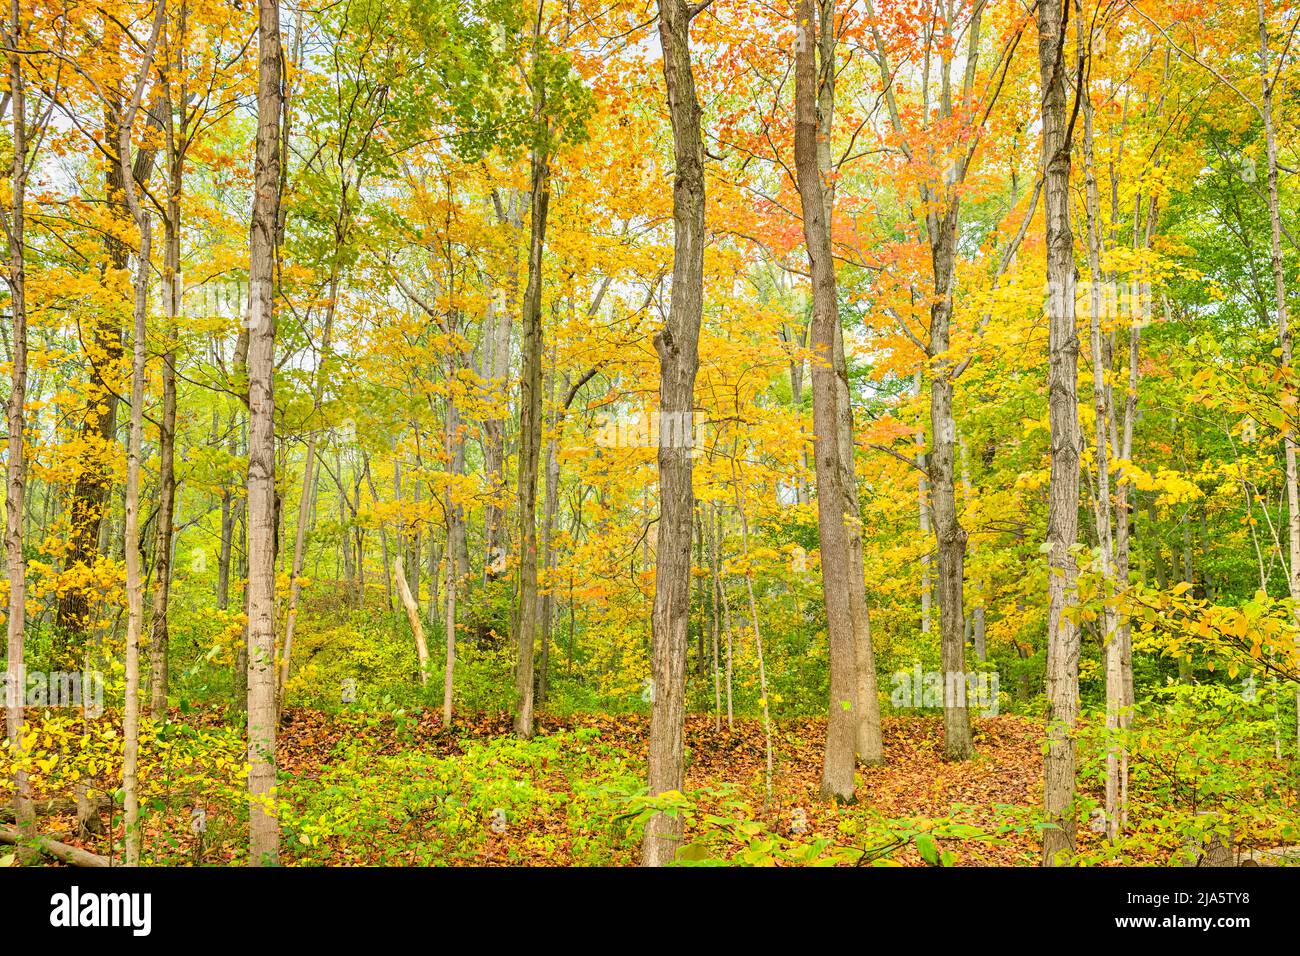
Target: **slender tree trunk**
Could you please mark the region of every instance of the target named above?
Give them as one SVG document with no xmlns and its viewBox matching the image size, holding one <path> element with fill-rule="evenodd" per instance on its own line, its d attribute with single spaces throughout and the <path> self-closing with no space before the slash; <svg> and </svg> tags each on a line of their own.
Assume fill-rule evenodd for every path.
<svg viewBox="0 0 1300 956">
<path fill-rule="evenodd" d="M 143 627 L 143 581 L 139 532 L 139 494 L 147 347 L 146 338 L 146 318 L 148 307 L 148 281 L 151 244 L 150 221 L 147 215 L 140 218 L 140 247 L 135 290 L 131 408 L 127 463 L 124 547 L 128 606 L 128 622 L 126 644 L 123 777 L 125 849 L 125 866 L 139 866 L 141 839 L 139 820 L 138 763 L 140 703 L 140 646 Z"/>
<path fill-rule="evenodd" d="M 541 302 L 543 257 L 550 196 L 549 157 L 543 148 L 533 150 L 531 165 L 532 193 L 528 274 L 523 313 L 523 369 L 521 377 L 520 440 L 518 499 L 520 522 L 520 592 L 516 686 L 515 733 L 522 738 L 530 738 L 534 734 L 535 678 L 534 656 L 538 627 L 538 568 L 536 502 L 542 426 L 542 360 L 544 349 Z M 539 105 L 535 121 L 542 122 Z"/>
<path fill-rule="evenodd" d="M 541 539 L 541 559 L 547 575 L 547 587 L 541 598 L 541 658 L 538 688 L 538 705 L 544 707 L 548 691 L 550 649 L 553 633 L 556 554 L 554 539 L 556 513 L 558 508 L 559 479 L 558 436 L 555 432 L 558 428 L 560 413 L 558 409 L 551 414 L 552 434 L 546 444 L 545 471 L 545 492 Z M 556 374 L 553 369 L 550 379 L 550 402 L 554 408 Z"/>
<path fill-rule="evenodd" d="M 918 527 L 927 549 L 921 556 L 921 609 L 920 634 L 927 635 L 931 632 L 933 589 L 931 566 L 931 555 L 928 549 L 928 543 L 932 529 L 929 484 L 927 479 L 928 469 L 924 429 L 919 427 L 915 434 L 916 455 L 915 460 L 919 474 L 917 478 Z M 922 375 L 918 371 L 912 393 L 918 397 L 922 394 Z"/>
<path fill-rule="evenodd" d="M 139 201 L 131 168 L 131 134 L 166 16 L 166 3 L 158 4 L 152 34 L 144 50 L 135 89 L 118 131 L 118 158 L 121 165 L 126 203 L 139 232 L 133 307 L 133 363 L 131 413 L 124 508 L 124 556 L 128 610 L 125 670 L 123 792 L 125 844 L 124 859 L 127 866 L 138 866 L 140 857 L 139 800 L 137 775 L 140 707 L 140 649 L 143 631 L 144 580 L 141 565 L 141 543 L 139 537 L 139 483 L 143 422 L 147 348 L 146 327 L 152 232 L 150 217 Z"/>
<path fill-rule="evenodd" d="M 859 517 L 846 511 L 848 498 L 840 444 L 838 380 L 835 357 L 839 318 L 829 224 L 818 155 L 817 71 L 813 39 L 817 30 L 812 0 L 800 0 L 797 7 L 798 33 L 795 52 L 796 108 L 795 145 L 796 169 L 803 211 L 804 231 L 813 279 L 813 316 L 810 330 L 815 456 L 821 561 L 830 650 L 830 697 L 821 789 L 824 797 L 847 801 L 854 799 L 854 772 L 858 730 L 857 646 L 850 593 L 854 588 L 848 525 Z"/>
<path fill-rule="evenodd" d="M 449 482 L 444 501 L 447 542 L 445 550 L 446 578 L 446 602 L 444 624 L 445 650 L 443 719 L 444 729 L 450 727 L 453 714 L 454 673 L 456 654 L 456 624 L 458 589 L 462 578 L 457 558 L 465 533 L 461 507 L 456 500 Z M 444 441 L 449 467 L 454 475 L 459 476 L 464 470 L 463 443 L 460 434 L 459 411 L 453 394 L 448 393 L 444 425 Z"/>
<path fill-rule="evenodd" d="M 5 276 L 11 296 L 10 392 L 7 407 L 6 518 L 5 546 L 8 583 L 7 631 L 6 723 L 9 751 L 15 769 L 13 780 L 15 818 L 20 837 L 29 842 L 35 835 L 30 782 L 21 760 L 26 690 L 25 655 L 26 602 L 25 579 L 26 566 L 23 544 L 26 481 L 25 414 L 28 361 L 25 250 L 25 191 L 28 169 L 26 90 L 22 56 L 16 51 L 26 41 L 19 0 L 11 0 L 5 38 L 7 42 L 13 155 L 10 183 L 10 204 L 5 224 L 8 247 L 8 268 Z M 34 849 L 19 849 L 19 859 L 25 864 L 34 863 L 38 855 Z"/>
<path fill-rule="evenodd" d="M 1114 542 L 1110 485 L 1110 450 L 1107 440 L 1111 421 L 1110 390 L 1106 377 L 1107 359 L 1103 346 L 1101 322 L 1106 278 L 1102 270 L 1100 207 L 1094 159 L 1094 113 L 1087 81 L 1081 91 L 1083 120 L 1083 161 L 1085 184 L 1085 210 L 1089 274 L 1089 321 L 1094 411 L 1094 466 L 1096 493 L 1093 508 L 1099 547 L 1098 563 L 1101 576 L 1101 587 L 1106 700 L 1106 726 L 1109 739 L 1106 749 L 1105 808 L 1107 838 L 1113 843 L 1120 837 L 1120 748 L 1117 740 L 1123 703 L 1122 654 L 1118 637 L 1117 594 L 1114 571 Z M 1076 32 L 1080 58 L 1089 49 L 1079 0 L 1075 0 Z"/>
<path fill-rule="evenodd" d="M 483 373 L 504 408 L 507 404 L 511 345 L 512 311 L 518 301 L 518 272 L 515 251 L 518 237 L 522 231 L 522 199 L 517 190 L 508 190 L 504 197 L 497 191 L 493 196 L 499 223 L 507 228 L 512 238 L 505 288 L 498 288 L 489 305 L 489 324 Z M 509 542 L 505 502 L 507 494 L 506 480 L 505 419 L 494 413 L 483 421 L 484 439 L 484 471 L 488 480 L 490 495 L 485 507 L 486 557 L 484 571 L 486 580 L 497 579 L 506 573 Z"/>
<path fill-rule="evenodd" d="M 250 819 L 250 865 L 276 865 L 279 861 L 279 829 L 273 801 L 276 778 L 276 692 L 274 606 L 276 519 L 274 441 L 274 378 L 275 324 L 274 298 L 281 185 L 280 123 L 283 106 L 281 82 L 283 71 L 278 0 L 259 0 L 259 64 L 254 207 L 250 235 L 250 303 L 248 365 L 250 424 L 247 490 L 248 534 L 248 739 Z"/>
<path fill-rule="evenodd" d="M 428 676 L 429 653 L 418 604 L 409 586 L 405 572 L 405 556 L 400 549 L 396 556 L 396 577 L 400 598 L 413 634 L 417 656 L 421 686 L 427 686 Z"/>
<path fill-rule="evenodd" d="M 231 495 L 228 489 L 222 489 L 221 500 L 220 546 L 218 564 L 218 572 L 215 599 L 218 610 L 226 610 L 229 602 L 230 574 L 233 539 L 234 517 Z"/>
<path fill-rule="evenodd" d="M 967 623 L 972 639 L 972 644 L 977 660 L 982 662 L 986 661 L 986 636 L 983 580 L 977 577 L 974 583 L 975 599 Z M 967 519 L 973 522 L 978 504 L 975 486 L 972 481 L 968 450 L 964 440 L 958 440 L 962 466 L 962 481 Z M 967 555 L 969 558 L 971 545 L 967 542 Z"/>
<path fill-rule="evenodd" d="M 1283 370 L 1284 396 L 1281 406 L 1285 415 L 1283 437 L 1288 515 L 1287 532 L 1289 564 L 1288 588 L 1291 597 L 1300 602 L 1300 476 L 1298 472 L 1295 430 L 1292 420 L 1296 414 L 1292 335 L 1290 331 L 1284 265 L 1281 243 L 1281 217 L 1278 181 L 1278 152 L 1274 112 L 1275 85 L 1271 76 L 1271 56 L 1264 0 L 1256 0 L 1260 47 L 1260 69 L 1262 93 L 1262 112 L 1267 152 L 1267 192 L 1270 221 L 1270 259 L 1274 282 L 1274 292 L 1280 356 L 1279 362 Z M 1297 744 L 1300 748 L 1300 682 L 1296 688 Z M 1300 633 L 1296 638 L 1296 653 L 1300 656 Z M 1297 619 L 1300 623 L 1300 605 L 1297 605 Z"/>
<path fill-rule="evenodd" d="M 690 49 L 691 7 L 683 0 L 658 0 L 660 37 L 676 167 L 673 194 L 674 250 L 671 300 L 667 323 L 654 340 L 660 363 L 660 425 L 658 449 L 660 516 L 657 532 L 654 605 L 652 615 L 652 665 L 653 697 L 648 754 L 648 790 L 651 795 L 682 789 L 683 781 L 683 724 L 690 595 L 691 552 L 694 499 L 692 482 L 694 386 L 698 367 L 698 345 L 703 305 L 705 225 L 704 147 L 701 132 L 701 111 L 696 92 Z M 647 823 L 642 850 L 642 865 L 661 866 L 673 861 L 682 837 L 682 819 L 658 813 Z"/>
<path fill-rule="evenodd" d="M 1048 0 L 1037 7 L 1039 63 L 1042 94 L 1042 153 L 1047 255 L 1049 367 L 1049 421 L 1051 436 L 1051 464 L 1047 542 L 1048 547 L 1049 599 L 1047 682 L 1048 711 L 1048 751 L 1044 763 L 1046 820 L 1050 827 L 1044 831 L 1043 865 L 1055 865 L 1073 853 L 1075 841 L 1076 749 L 1073 734 L 1078 714 L 1079 633 L 1070 613 L 1076 602 L 1076 567 L 1072 551 L 1077 537 L 1079 462 L 1080 455 L 1077 416 L 1077 337 L 1075 329 L 1073 243 L 1069 218 L 1070 132 L 1066 96 L 1066 62 L 1063 56 L 1070 0 Z"/>
<path fill-rule="evenodd" d="M 176 359 L 176 321 L 182 305 L 183 279 L 180 269 L 181 213 L 180 201 L 183 184 L 184 151 L 182 142 L 186 130 L 175 131 L 169 85 L 167 99 L 169 126 L 167 155 L 169 180 L 164 229 L 163 297 L 165 346 L 162 357 L 163 408 L 160 423 L 159 491 L 155 535 L 150 650 L 150 710 L 153 715 L 166 717 L 169 676 L 169 630 L 168 615 L 170 592 L 176 485 L 174 461 L 177 402 Z M 181 87 L 181 115 L 185 116 L 184 91 Z M 183 8 L 180 32 L 184 35 Z M 180 74 L 179 63 L 171 67 Z"/>
<path fill-rule="evenodd" d="M 243 634 L 236 650 L 232 678 L 233 707 L 237 712 L 246 713 L 248 704 L 248 628 L 246 623 Z M 247 549 L 248 537 L 247 504 L 245 500 L 244 506 L 238 509 L 238 540 L 242 543 L 238 558 L 238 576 L 242 583 L 241 604 L 246 621 L 248 617 L 248 570 Z"/>
<path fill-rule="evenodd" d="M 715 721 L 715 731 L 721 731 L 721 692 L 719 642 L 721 625 L 719 600 L 721 583 L 720 579 L 718 530 L 719 524 L 716 519 L 717 505 L 711 502 L 708 516 L 711 608 L 710 627 L 711 634 Z"/>
<path fill-rule="evenodd" d="M 936 227 L 931 242 L 936 300 L 931 307 L 930 356 L 935 368 L 930 388 L 932 441 L 927 460 L 936 545 L 941 657 L 944 707 L 944 753 L 949 760 L 967 760 L 975 754 L 965 692 L 964 568 L 967 533 L 961 525 L 956 503 L 955 466 L 956 427 L 953 408 L 954 386 L 950 361 L 945 358 L 950 344 L 959 206 L 957 197 L 953 197 L 943 217 L 931 217 Z"/>
<path fill-rule="evenodd" d="M 765 659 L 757 603 L 754 591 L 749 548 L 749 528 L 744 497 L 741 491 L 741 481 L 736 465 L 736 456 L 733 450 L 731 465 L 733 494 L 740 522 L 742 555 L 745 562 L 745 571 L 744 575 L 751 625 L 753 629 L 759 673 L 760 703 L 763 721 L 765 748 L 765 808 L 770 808 L 773 797 L 773 747 L 769 697 L 766 678 Z"/>
</svg>

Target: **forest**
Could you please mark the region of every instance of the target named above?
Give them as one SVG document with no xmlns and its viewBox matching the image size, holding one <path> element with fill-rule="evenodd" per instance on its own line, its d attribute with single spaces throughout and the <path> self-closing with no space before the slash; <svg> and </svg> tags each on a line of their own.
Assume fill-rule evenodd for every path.
<svg viewBox="0 0 1300 956">
<path fill-rule="evenodd" d="M 5 422 L 4 741 L 0 748 L 0 867 L 1300 867 L 1300 405 L 1289 312 L 1300 304 L 1300 6 L 1287 0 L 29 0 L 0 9 L 0 339 Z"/>
</svg>

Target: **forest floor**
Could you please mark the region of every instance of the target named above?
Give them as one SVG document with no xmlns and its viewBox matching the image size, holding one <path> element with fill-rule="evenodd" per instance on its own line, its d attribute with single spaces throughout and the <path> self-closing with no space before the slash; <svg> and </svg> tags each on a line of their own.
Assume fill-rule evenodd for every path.
<svg viewBox="0 0 1300 956">
<path fill-rule="evenodd" d="M 458 715 L 450 732 L 444 732 L 438 710 L 414 710 L 397 720 L 292 708 L 282 714 L 277 750 L 284 790 L 301 804 L 333 792 L 337 803 L 376 802 L 380 832 L 360 835 L 342 824 L 300 862 L 337 864 L 450 862 L 473 865 L 570 865 L 576 863 L 634 864 L 635 842 L 605 841 L 593 852 L 579 831 L 619 813 L 617 803 L 595 806 L 588 821 L 574 823 L 571 808 L 585 776 L 595 776 L 591 763 L 552 772 L 568 756 L 542 755 L 539 767 L 511 763 L 510 752 L 491 748 L 512 745 L 508 714 Z M 718 727 L 712 715 L 690 715 L 686 725 L 687 791 L 702 815 L 743 816 L 761 822 L 765 832 L 806 842 L 820 837 L 838 846 L 870 847 L 902 820 L 923 829 L 942 819 L 994 835 L 997 839 L 940 841 L 956 850 L 957 864 L 1023 865 L 1036 863 L 1040 838 L 1029 823 L 1041 798 L 1041 724 L 1025 717 L 1003 716 L 976 720 L 976 758 L 959 764 L 943 760 L 941 718 L 922 716 L 884 718 L 885 766 L 858 769 L 858 803 L 846 807 L 825 802 L 818 796 L 825 719 L 793 718 L 774 723 L 772 801 L 765 800 L 766 748 L 761 721 L 749 717 Z M 209 809 L 212 824 L 201 854 L 187 860 L 192 809 L 210 772 L 214 788 L 238 792 L 241 734 L 230 729 L 227 715 L 217 708 L 201 708 L 170 720 L 188 734 L 219 733 L 227 760 L 200 755 L 179 798 L 155 804 L 146 822 L 146 845 L 169 847 L 158 862 L 238 863 L 242 842 L 234 815 L 222 826 Z M 443 830 L 447 856 L 418 851 L 436 825 L 433 814 L 412 814 L 407 784 L 433 767 L 452 768 L 453 785 L 488 790 L 495 774 L 498 787 L 529 778 L 529 812 L 510 810 L 517 822 L 498 833 L 487 824 L 481 800 L 473 830 Z M 538 717 L 538 736 L 568 750 L 581 749 L 574 741 L 598 741 L 603 753 L 618 754 L 624 781 L 642 778 L 648 719 L 645 715 L 576 714 Z M 42 817 L 43 833 L 104 855 L 121 848 L 120 810 L 108 836 L 78 838 L 72 815 Z M 906 842 L 888 855 L 895 864 L 920 865 L 917 846 Z M 473 796 L 455 798 L 467 807 L 476 806 Z M 391 798 L 399 804 L 395 814 L 384 802 Z M 47 791 L 39 796 L 69 796 Z"/>
<path fill-rule="evenodd" d="M 1035 808 L 1041 798 L 1041 725 L 1025 717 L 1005 716 L 977 721 L 977 759 L 959 764 L 942 759 L 942 718 L 908 716 L 883 719 L 886 765 L 857 770 L 858 806 L 840 807 L 819 798 L 825 720 L 812 717 L 782 721 L 774 726 L 773 802 L 764 816 L 775 831 L 788 833 L 798 808 L 806 821 L 806 837 L 842 838 L 841 822 L 845 814 L 868 810 L 888 819 L 943 818 L 962 811 L 964 822 L 992 830 L 1002 822 L 998 807 Z M 687 715 L 685 738 L 687 757 L 686 791 L 709 793 L 724 785 L 762 810 L 767 749 L 760 719 L 738 717 L 729 730 L 724 717 L 720 729 L 712 716 Z M 279 748 L 281 770 L 296 775 L 320 775 L 346 728 L 319 710 L 286 713 Z M 593 729 L 639 760 L 645 753 L 649 718 L 643 715 L 574 714 L 538 717 L 539 735 Z M 448 735 L 442 734 L 440 713 L 422 712 L 414 738 L 440 757 L 455 754 L 470 740 L 510 736 L 509 715 L 482 715 Z M 979 846 L 980 855 L 965 862 L 1002 865 L 1036 861 L 1040 841 L 1033 833 L 1014 835 L 999 845 Z M 517 834 L 490 839 L 479 849 L 477 864 L 526 863 L 548 865 L 569 863 L 564 854 L 519 855 Z M 399 753 L 405 746 L 394 733 L 385 733 L 376 741 L 385 753 Z M 906 849 L 897 862 L 921 864 L 914 850 Z M 700 808 L 714 810 L 706 796 Z"/>
<path fill-rule="evenodd" d="M 539 716 L 534 740 L 515 739 L 507 713 L 458 714 L 448 730 L 438 709 L 328 710 L 290 707 L 281 716 L 277 745 L 285 865 L 632 866 L 638 859 L 637 813 L 643 814 L 647 715 L 594 713 Z M 825 718 L 787 718 L 773 722 L 771 796 L 767 796 L 767 741 L 760 719 L 739 717 L 730 728 L 709 714 L 687 717 L 685 739 L 684 844 L 695 862 L 782 865 L 871 862 L 900 865 L 1038 865 L 1043 724 L 1024 716 L 975 718 L 976 757 L 963 763 L 943 760 L 941 717 L 912 715 L 883 718 L 886 764 L 857 770 L 857 801 L 843 806 L 819 798 Z M 216 705 L 173 710 L 165 724 L 144 721 L 141 739 L 141 804 L 145 863 L 168 865 L 239 865 L 245 860 L 247 817 L 244 734 L 236 716 Z M 120 862 L 124 836 L 120 791 L 110 812 L 108 804 L 121 779 L 121 723 L 116 711 L 88 721 L 65 710 L 29 709 L 34 794 L 45 803 L 37 827 L 43 835 Z M 1080 825 L 1077 847 L 1084 862 L 1167 865 L 1188 840 L 1161 822 L 1168 810 L 1143 800 L 1136 790 L 1124 848 L 1112 850 L 1087 825 Z M 80 832 L 71 797 L 87 784 L 104 795 L 98 833 Z M 1097 783 L 1082 773 L 1079 798 L 1086 807 L 1099 798 Z M 1247 841 L 1265 854 L 1276 838 Z M 13 795 L 0 787 L 0 819 Z"/>
</svg>

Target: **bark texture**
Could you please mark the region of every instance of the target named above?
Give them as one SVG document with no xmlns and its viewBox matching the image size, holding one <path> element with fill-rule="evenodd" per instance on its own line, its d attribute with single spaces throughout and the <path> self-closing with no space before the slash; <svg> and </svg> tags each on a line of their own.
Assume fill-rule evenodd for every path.
<svg viewBox="0 0 1300 956">
<path fill-rule="evenodd" d="M 660 37 L 676 165 L 673 194 L 674 250 L 671 302 L 666 326 L 654 338 L 660 364 L 660 422 L 658 456 L 660 504 L 652 627 L 652 705 L 648 761 L 648 787 L 651 795 L 682 789 L 683 780 L 683 729 L 694 505 L 691 429 L 703 302 L 705 223 L 704 147 L 701 132 L 701 110 L 696 92 L 689 43 L 691 7 L 682 0 L 658 0 Z M 657 813 L 646 825 L 642 854 L 643 866 L 663 866 L 673 861 L 682 836 L 682 819 Z"/>
</svg>

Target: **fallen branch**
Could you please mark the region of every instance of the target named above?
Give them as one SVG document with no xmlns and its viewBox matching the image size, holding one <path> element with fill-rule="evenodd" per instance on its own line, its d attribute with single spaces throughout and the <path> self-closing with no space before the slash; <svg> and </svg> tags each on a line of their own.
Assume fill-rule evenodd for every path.
<svg viewBox="0 0 1300 956">
<path fill-rule="evenodd" d="M 55 859 L 73 866 L 99 868 L 112 866 L 110 860 L 106 857 L 45 837 L 38 836 L 31 842 L 38 850 Z M 0 826 L 0 843 L 18 845 L 23 842 L 16 827 Z"/>
</svg>

